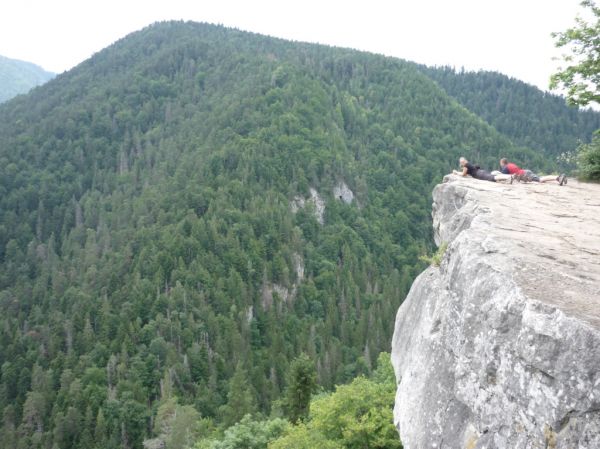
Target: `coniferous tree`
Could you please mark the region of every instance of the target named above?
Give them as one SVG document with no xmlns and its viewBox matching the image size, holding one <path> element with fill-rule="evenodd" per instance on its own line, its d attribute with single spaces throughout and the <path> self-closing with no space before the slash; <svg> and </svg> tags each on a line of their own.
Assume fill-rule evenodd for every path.
<svg viewBox="0 0 600 449">
<path fill-rule="evenodd" d="M 304 352 L 292 361 L 289 369 L 287 386 L 285 392 L 285 406 L 287 415 L 292 423 L 295 423 L 306 418 L 309 412 L 309 406 L 312 394 L 316 387 L 316 371 L 314 363 Z"/>
<path fill-rule="evenodd" d="M 0 408 L 4 416 L 1 432 L 17 446 L 81 448 L 93 437 L 95 446 L 105 448 L 138 447 L 151 436 L 151 424 L 162 402 L 177 398 L 179 407 L 192 407 L 220 430 L 249 413 L 268 415 L 301 382 L 289 374 L 292 361 L 305 352 L 314 364 L 318 386 L 326 391 L 371 371 L 378 353 L 390 346 L 394 314 L 423 264 L 417 258 L 431 246 L 430 191 L 461 155 L 476 155 L 478 163 L 492 167 L 500 156 L 518 156 L 533 168 L 552 160 L 541 149 L 540 133 L 531 133 L 531 143 L 514 144 L 507 136 L 463 108 L 421 68 L 405 61 L 351 50 L 289 42 L 204 24 L 167 22 L 150 26 L 121 40 L 49 83 L 0 107 Z M 598 119 L 598 113 L 557 110 L 551 107 L 547 123 L 558 122 L 550 140 L 571 141 L 581 127 Z M 506 84 L 511 105 L 527 105 L 528 91 Z M 308 393 L 291 398 L 296 417 L 305 416 Z M 507 105 L 498 117 L 511 124 L 522 123 Z M 350 202 L 334 193 L 346 189 L 354 193 Z M 483 89 L 495 79 L 481 76 L 475 78 Z"/>
<path fill-rule="evenodd" d="M 227 398 L 227 402 L 222 408 L 223 425 L 227 426 L 231 426 L 247 414 L 252 414 L 255 410 L 255 398 L 248 381 L 248 375 L 241 362 L 238 362 L 234 373 L 230 380 Z"/>
</svg>

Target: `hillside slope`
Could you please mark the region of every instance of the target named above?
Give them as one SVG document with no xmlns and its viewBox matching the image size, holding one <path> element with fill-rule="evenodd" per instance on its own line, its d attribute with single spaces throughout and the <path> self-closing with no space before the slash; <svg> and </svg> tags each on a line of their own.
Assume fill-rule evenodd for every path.
<svg viewBox="0 0 600 449">
<path fill-rule="evenodd" d="M 516 156 L 528 166 L 541 166 L 545 161 L 531 149 L 519 148 L 453 99 L 412 64 L 367 53 L 290 42 L 205 24 L 166 22 L 135 32 L 32 92 L 0 107 L 0 409 L 5 412 L 0 438 L 12 447 L 111 448 L 140 446 L 153 432 L 151 422 L 159 403 L 175 396 L 218 424 L 229 425 L 248 413 L 269 412 L 285 387 L 289 362 L 304 351 L 316 362 L 318 382 L 325 389 L 371 370 L 378 353 L 388 348 L 393 329 L 393 316 L 414 276 L 423 268 L 417 258 L 430 247 L 430 190 L 462 154 L 491 166 L 501 155 Z"/>
<path fill-rule="evenodd" d="M 458 72 L 450 68 L 434 68 L 420 66 L 421 70 L 440 85 L 447 93 L 517 144 L 538 150 L 550 159 L 559 163 L 564 168 L 572 168 L 561 154 L 572 152 L 583 142 L 589 142 L 594 131 L 600 128 L 600 113 L 592 110 L 582 110 L 567 106 L 563 97 L 545 92 L 523 82 L 495 72 L 480 71 L 476 72 Z"/>
<path fill-rule="evenodd" d="M 46 82 L 56 75 L 46 71 L 40 67 L 32 63 L 8 58 L 0 55 L 0 103 L 8 100 L 19 94 L 26 93 L 32 88 Z"/>
</svg>

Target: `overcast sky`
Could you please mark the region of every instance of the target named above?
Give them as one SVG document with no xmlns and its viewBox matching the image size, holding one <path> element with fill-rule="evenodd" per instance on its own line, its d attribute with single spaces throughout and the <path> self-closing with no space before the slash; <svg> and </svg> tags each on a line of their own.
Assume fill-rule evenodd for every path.
<svg viewBox="0 0 600 449">
<path fill-rule="evenodd" d="M 0 9 L 0 55 L 34 62 L 48 70 L 60 73 L 71 68 L 120 38 L 156 21 L 178 19 L 215 23 L 293 40 L 315 42 L 364 50 L 402 58 L 430 65 L 449 65 L 470 70 L 495 70 L 547 89 L 549 77 L 558 64 L 551 59 L 557 55 L 550 32 L 563 30 L 573 25 L 575 17 L 580 10 L 579 0 L 388 0 L 343 1 L 313 0 L 162 0 L 6 0 Z"/>
</svg>

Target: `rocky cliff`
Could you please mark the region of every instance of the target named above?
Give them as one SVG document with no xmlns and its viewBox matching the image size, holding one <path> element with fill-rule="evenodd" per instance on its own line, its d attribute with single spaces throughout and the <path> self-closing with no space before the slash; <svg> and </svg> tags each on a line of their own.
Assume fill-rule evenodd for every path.
<svg viewBox="0 0 600 449">
<path fill-rule="evenodd" d="M 392 359 L 398 383 L 394 417 L 402 440 L 406 449 L 437 449 L 482 448 L 600 449 L 600 185 L 579 184 L 573 181 L 562 187 L 555 184 L 525 184 L 509 185 L 448 176 L 433 192 L 433 217 L 436 243 L 447 242 L 448 247 L 439 267 L 430 267 L 416 279 L 407 298 L 398 311 L 392 349 Z"/>
</svg>

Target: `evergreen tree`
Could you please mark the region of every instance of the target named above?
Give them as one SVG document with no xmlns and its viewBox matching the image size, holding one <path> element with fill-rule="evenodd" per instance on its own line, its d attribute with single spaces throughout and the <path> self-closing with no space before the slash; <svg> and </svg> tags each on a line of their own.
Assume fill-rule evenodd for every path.
<svg viewBox="0 0 600 449">
<path fill-rule="evenodd" d="M 192 407 L 220 430 L 250 414 L 267 416 L 289 397 L 294 420 L 307 416 L 308 390 L 312 375 L 294 363 L 297 377 L 291 375 L 291 362 L 305 352 L 314 365 L 318 385 L 324 392 L 371 371 L 378 354 L 389 346 L 395 312 L 423 265 L 417 257 L 433 245 L 430 215 L 430 191 L 463 155 L 491 168 L 500 156 L 517 157 L 527 166 L 540 168 L 548 159 L 537 131 L 528 144 L 516 143 L 465 108 L 420 67 L 406 61 L 345 49 L 291 42 L 206 24 L 165 22 L 135 32 L 36 90 L 0 105 L 0 408 L 3 413 L 2 436 L 18 447 L 82 448 L 91 440 L 101 448 L 138 447 L 157 436 L 150 431 L 161 404 L 177 398 L 179 407 Z M 582 121 L 587 127 L 599 114 L 559 111 L 549 107 L 549 120 L 567 124 L 554 130 L 551 138 L 571 142 Z M 510 83 L 506 89 L 515 103 L 525 104 L 526 94 Z M 512 123 L 523 122 L 507 107 L 501 117 Z M 340 190 L 353 192 L 340 199 Z"/>
<path fill-rule="evenodd" d="M 296 423 L 300 420 L 305 419 L 308 415 L 311 396 L 315 389 L 317 379 L 315 366 L 312 360 L 304 353 L 303 353 L 293 360 L 290 366 L 288 376 L 288 382 L 285 393 L 285 402 L 287 415 L 292 423 Z"/>
<path fill-rule="evenodd" d="M 248 374 L 241 362 L 238 361 L 234 375 L 230 379 L 227 397 L 227 402 L 222 408 L 222 414 L 223 424 L 228 427 L 234 424 L 243 418 L 246 414 L 252 414 L 255 410 L 255 397 L 248 382 Z"/>
</svg>

